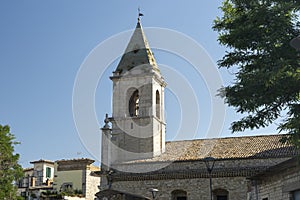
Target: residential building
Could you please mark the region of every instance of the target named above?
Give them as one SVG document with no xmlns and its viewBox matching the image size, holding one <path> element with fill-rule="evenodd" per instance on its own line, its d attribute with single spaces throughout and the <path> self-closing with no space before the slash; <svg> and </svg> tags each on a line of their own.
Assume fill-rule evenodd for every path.
<svg viewBox="0 0 300 200">
<path fill-rule="evenodd" d="M 46 199 L 50 197 L 53 199 L 67 199 L 71 200 L 75 199 L 88 200 L 93 200 L 94 196 L 98 189 L 100 182 L 100 178 L 91 175 L 95 171 L 100 171 L 99 167 L 93 166 L 94 160 L 83 158 L 82 159 L 62 160 L 55 161 L 55 162 L 47 160 L 41 160 L 30 162 L 33 166 L 33 168 L 24 169 L 24 177 L 19 181 L 18 186 L 18 191 L 21 196 L 25 197 L 26 200 L 35 200 Z"/>
<path fill-rule="evenodd" d="M 56 161 L 55 164 L 54 190 L 60 193 L 65 192 L 66 195 L 71 191 L 81 197 L 87 200 L 93 200 L 100 184 L 100 178 L 90 175 L 95 171 L 99 171 L 99 168 L 91 164 L 94 163 L 94 160 L 83 158 L 84 159 L 61 160 Z"/>
<path fill-rule="evenodd" d="M 52 161 L 46 160 L 40 159 L 42 160 L 33 161 L 29 163 L 33 164 L 33 168 L 30 168 L 24 169 L 24 178 L 21 179 L 18 184 L 18 191 L 20 194 L 28 199 L 38 199 L 43 191 L 48 191 L 53 189 L 54 167 L 54 162 Z"/>
</svg>

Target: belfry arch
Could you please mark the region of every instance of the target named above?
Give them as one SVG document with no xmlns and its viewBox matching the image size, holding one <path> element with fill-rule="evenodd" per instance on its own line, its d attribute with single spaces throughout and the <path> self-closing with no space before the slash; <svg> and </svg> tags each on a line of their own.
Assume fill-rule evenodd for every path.
<svg viewBox="0 0 300 200">
<path fill-rule="evenodd" d="M 156 104 L 156 117 L 159 118 L 160 118 L 161 107 L 160 104 L 161 104 L 160 101 L 160 94 L 158 90 L 156 90 L 156 96 L 155 94 L 156 98 L 156 102 L 155 100 Z"/>
<path fill-rule="evenodd" d="M 134 91 L 130 97 L 128 104 L 129 112 L 130 117 L 138 116 L 139 114 L 139 105 L 140 101 L 139 92 L 137 89 L 135 90 Z"/>
</svg>

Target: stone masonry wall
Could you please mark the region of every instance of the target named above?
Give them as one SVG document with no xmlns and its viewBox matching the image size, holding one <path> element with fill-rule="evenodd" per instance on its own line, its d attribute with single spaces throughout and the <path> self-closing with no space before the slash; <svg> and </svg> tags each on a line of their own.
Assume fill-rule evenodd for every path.
<svg viewBox="0 0 300 200">
<path fill-rule="evenodd" d="M 163 200 L 171 199 L 171 193 L 175 190 L 183 190 L 187 192 L 188 198 L 190 200 L 205 200 L 209 199 L 209 180 L 206 167 L 203 161 L 199 161 L 190 161 L 169 163 L 157 172 L 150 173 L 155 167 L 155 163 L 134 163 L 123 165 L 124 170 L 140 172 L 144 170 L 147 172 L 145 176 L 135 174 L 124 176 L 120 175 L 118 178 L 116 177 L 112 184 L 112 189 L 145 196 L 150 197 L 149 188 L 156 188 L 160 191 L 158 199 Z M 233 159 L 216 161 L 214 166 L 212 184 L 213 190 L 228 190 L 229 200 L 236 200 L 249 199 L 254 200 L 255 194 L 250 192 L 251 190 L 251 182 L 248 178 L 252 176 L 259 171 L 275 165 L 288 159 L 289 158 L 270 158 L 268 159 Z M 159 164 L 157 163 L 157 167 L 159 168 Z"/>
<path fill-rule="evenodd" d="M 275 200 L 290 199 L 292 195 L 292 192 L 296 190 L 300 190 L 300 166 L 295 167 L 297 168 L 291 169 L 287 169 L 281 173 L 277 173 L 273 175 L 269 176 L 258 182 L 258 199 L 268 198 L 270 200 Z M 252 198 L 254 199 L 256 200 L 256 198 Z"/>
<path fill-rule="evenodd" d="M 209 199 L 210 195 L 209 190 L 209 178 L 198 178 L 196 179 L 187 179 L 165 180 L 131 181 L 127 182 L 116 182 L 112 184 L 112 189 L 123 191 L 130 193 L 141 195 L 151 198 L 151 195 L 149 191 L 150 188 L 157 188 L 159 191 L 157 199 L 162 200 L 170 200 L 172 191 L 177 190 L 183 190 L 187 192 L 187 196 L 189 200 L 205 200 Z M 212 179 L 212 186 L 213 190 L 218 189 L 224 189 L 228 191 L 230 200 L 238 200 L 247 199 L 248 182 L 245 177 L 227 177 L 225 178 L 216 178 Z"/>
<path fill-rule="evenodd" d="M 91 175 L 92 171 L 88 169 L 89 170 L 85 170 L 86 176 L 86 198 L 84 199 L 89 200 L 94 200 L 95 196 L 95 194 L 99 191 L 98 186 L 100 186 L 100 177 L 93 176 Z"/>
</svg>

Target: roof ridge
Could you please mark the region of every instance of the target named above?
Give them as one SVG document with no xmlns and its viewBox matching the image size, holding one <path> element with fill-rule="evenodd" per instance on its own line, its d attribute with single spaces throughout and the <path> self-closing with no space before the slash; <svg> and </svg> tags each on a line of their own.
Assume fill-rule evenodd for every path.
<svg viewBox="0 0 300 200">
<path fill-rule="evenodd" d="M 261 135 L 254 135 L 240 136 L 234 137 L 236 136 L 230 137 L 231 136 L 226 137 L 214 138 L 200 138 L 192 139 L 180 140 L 170 141 L 166 141 L 166 143 L 181 142 L 186 142 L 197 141 L 204 140 L 202 141 L 213 140 L 223 140 L 228 139 L 245 138 L 251 138 L 268 137 L 277 136 L 275 137 L 283 136 L 287 136 L 291 134 L 263 134 Z"/>
</svg>

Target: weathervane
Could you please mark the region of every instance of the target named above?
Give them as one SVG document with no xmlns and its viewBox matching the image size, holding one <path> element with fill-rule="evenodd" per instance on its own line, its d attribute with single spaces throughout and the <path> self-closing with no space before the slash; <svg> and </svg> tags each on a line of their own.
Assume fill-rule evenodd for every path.
<svg viewBox="0 0 300 200">
<path fill-rule="evenodd" d="M 140 7 L 138 7 L 138 21 L 140 21 L 140 17 L 143 16 L 144 16 L 140 11 Z"/>
</svg>

